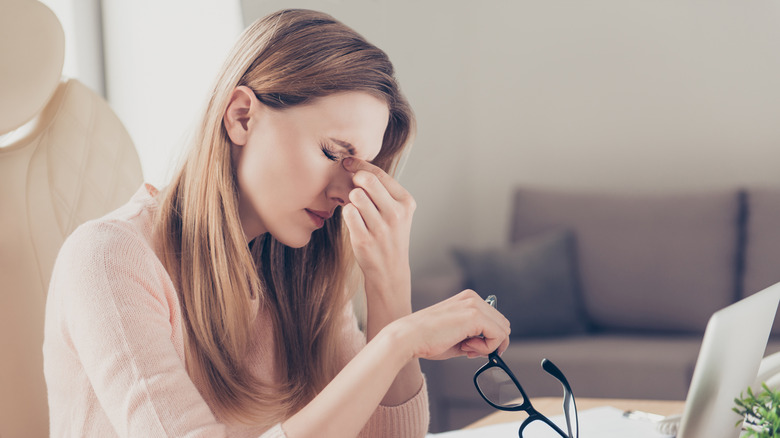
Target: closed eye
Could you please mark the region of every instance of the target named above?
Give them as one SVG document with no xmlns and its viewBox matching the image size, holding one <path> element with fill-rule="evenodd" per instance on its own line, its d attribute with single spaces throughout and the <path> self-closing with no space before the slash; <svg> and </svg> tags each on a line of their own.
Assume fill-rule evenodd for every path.
<svg viewBox="0 0 780 438">
<path fill-rule="evenodd" d="M 341 157 L 338 155 L 328 147 L 328 145 L 323 143 L 322 145 L 321 143 L 321 149 L 324 155 L 330 160 L 336 162 L 334 161 L 339 161 Z"/>
</svg>

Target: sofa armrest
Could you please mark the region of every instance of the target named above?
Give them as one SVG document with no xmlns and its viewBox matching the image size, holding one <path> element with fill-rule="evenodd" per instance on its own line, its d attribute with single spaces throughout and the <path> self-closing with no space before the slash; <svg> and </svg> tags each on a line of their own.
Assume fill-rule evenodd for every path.
<svg viewBox="0 0 780 438">
<path fill-rule="evenodd" d="M 452 296 L 463 290 L 463 276 L 459 271 L 455 270 L 445 272 L 429 273 L 416 276 L 412 282 L 412 307 L 414 311 L 428 307 Z"/>
</svg>

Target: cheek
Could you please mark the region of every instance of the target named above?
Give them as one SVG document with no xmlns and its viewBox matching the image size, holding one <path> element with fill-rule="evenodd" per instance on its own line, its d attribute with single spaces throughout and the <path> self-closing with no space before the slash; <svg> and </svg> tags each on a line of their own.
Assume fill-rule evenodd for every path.
<svg viewBox="0 0 780 438">
<path fill-rule="evenodd" d="M 266 187 L 271 187 L 273 191 L 279 194 L 279 201 L 283 202 L 308 203 L 320 193 L 327 185 L 330 175 L 330 168 L 334 165 L 313 153 L 303 153 L 291 150 L 286 153 L 275 154 L 274 159 L 271 163 L 268 175 L 263 181 Z"/>
<path fill-rule="evenodd" d="M 289 168 L 288 178 L 290 187 L 297 192 L 303 194 L 305 193 L 309 196 L 315 195 L 324 189 L 328 182 L 330 173 L 328 163 L 323 160 L 317 160 L 315 156 L 315 159 L 310 158 L 293 162 Z"/>
<path fill-rule="evenodd" d="M 279 135 L 257 135 L 243 152 L 238 163 L 239 190 L 252 199 L 256 207 L 272 207 L 288 210 L 283 206 L 288 205 L 290 209 L 297 209 L 304 204 L 310 204 L 326 188 L 335 167 L 340 164 L 326 160 L 319 148 L 305 145 L 298 140 Z"/>
<path fill-rule="evenodd" d="M 260 154 L 255 151 L 250 149 L 243 152 L 240 160 L 237 164 L 237 169 L 239 186 L 239 190 L 248 194 L 252 194 L 268 184 L 269 171 L 273 170 L 268 166 L 270 157 Z"/>
</svg>

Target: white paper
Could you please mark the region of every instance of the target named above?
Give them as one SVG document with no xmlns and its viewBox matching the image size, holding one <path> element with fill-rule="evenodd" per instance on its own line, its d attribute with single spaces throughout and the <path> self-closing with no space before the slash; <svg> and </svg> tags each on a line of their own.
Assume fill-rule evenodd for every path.
<svg viewBox="0 0 780 438">
<path fill-rule="evenodd" d="M 639 420 L 624 418 L 622 410 L 612 407 L 606 406 L 579 412 L 579 428 L 580 436 L 584 438 L 596 437 L 601 438 L 669 438 L 674 436 L 661 434 L 656 429 L 655 423 L 647 420 Z M 488 426 L 475 429 L 455 431 L 426 435 L 430 438 L 482 438 L 486 437 L 505 438 L 518 438 L 518 430 L 525 416 L 523 413 L 518 413 L 519 421 Z M 541 421 L 535 421 L 524 430 L 524 438 L 561 438 L 558 434 Z M 549 418 L 565 432 L 565 419 L 563 415 Z"/>
</svg>

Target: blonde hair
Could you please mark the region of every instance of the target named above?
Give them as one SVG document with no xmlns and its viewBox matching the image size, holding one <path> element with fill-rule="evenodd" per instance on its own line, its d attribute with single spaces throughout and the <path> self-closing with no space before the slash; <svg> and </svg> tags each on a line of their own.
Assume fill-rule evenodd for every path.
<svg viewBox="0 0 780 438">
<path fill-rule="evenodd" d="M 336 354 L 344 306 L 350 297 L 349 277 L 354 265 L 339 207 L 323 228 L 314 232 L 308 245 L 297 249 L 283 245 L 266 232 L 247 245 L 238 216 L 238 190 L 231 155 L 231 143 L 222 122 L 231 91 L 240 84 L 251 88 L 263 104 L 279 109 L 304 104 L 316 98 L 342 91 L 364 91 L 385 100 L 391 112 L 382 147 L 373 164 L 392 173 L 414 130 L 414 116 L 399 89 L 388 56 L 352 30 L 326 14 L 304 10 L 282 10 L 257 21 L 243 33 L 228 58 L 217 81 L 192 148 L 177 176 L 162 195 L 156 230 L 160 240 L 162 260 L 179 293 L 187 339 L 185 349 L 187 371 L 218 416 L 246 423 L 278 421 L 293 414 L 311 400 L 340 370 Z M 267 309 L 272 321 L 276 367 L 282 378 L 278 384 L 264 384 L 251 374 L 245 360 L 252 335 L 255 317 L 261 308 Z"/>
</svg>

